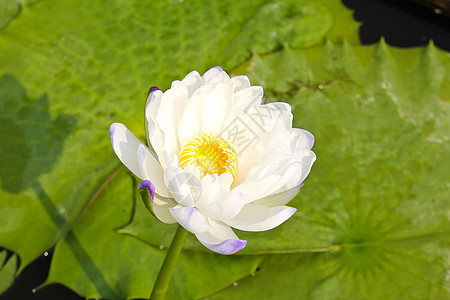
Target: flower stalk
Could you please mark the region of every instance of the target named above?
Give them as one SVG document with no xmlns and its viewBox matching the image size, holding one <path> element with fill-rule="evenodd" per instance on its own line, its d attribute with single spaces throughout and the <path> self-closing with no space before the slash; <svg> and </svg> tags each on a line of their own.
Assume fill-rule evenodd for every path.
<svg viewBox="0 0 450 300">
<path fill-rule="evenodd" d="M 176 264 L 179 256 L 185 243 L 188 231 L 179 225 L 173 238 L 170 246 L 162 265 L 156 280 L 151 294 L 150 300 L 163 300 L 166 292 Z"/>
</svg>

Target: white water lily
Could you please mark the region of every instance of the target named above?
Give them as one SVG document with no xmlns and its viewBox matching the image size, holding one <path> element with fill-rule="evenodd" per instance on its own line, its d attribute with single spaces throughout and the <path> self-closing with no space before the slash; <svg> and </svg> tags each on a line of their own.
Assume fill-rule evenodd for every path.
<svg viewBox="0 0 450 300">
<path fill-rule="evenodd" d="M 133 135 L 123 124 L 115 123 L 110 126 L 111 141 L 116 154 L 129 170 L 143 181 L 139 188 L 148 188 L 152 195 L 152 209 L 157 218 L 165 223 L 178 223 L 196 236 L 202 244 L 213 251 L 223 254 L 232 254 L 244 248 L 248 242 L 238 238 L 231 228 L 247 231 L 265 231 L 278 226 L 293 215 L 297 209 L 285 205 L 298 193 L 316 158 L 311 149 L 314 143 L 313 135 L 302 129 L 292 128 L 292 115 L 290 105 L 279 102 L 263 104 L 263 87 L 251 86 L 247 76 L 230 77 L 219 67 L 214 67 L 200 76 L 197 71 L 190 72 L 183 80 L 173 82 L 170 89 L 163 93 L 158 88 L 152 88 L 145 107 L 145 119 L 148 147 Z"/>
</svg>

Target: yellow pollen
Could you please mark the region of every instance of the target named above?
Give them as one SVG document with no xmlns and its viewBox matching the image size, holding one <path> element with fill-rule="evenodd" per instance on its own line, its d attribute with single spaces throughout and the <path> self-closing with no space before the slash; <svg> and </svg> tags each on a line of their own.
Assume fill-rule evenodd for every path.
<svg viewBox="0 0 450 300">
<path fill-rule="evenodd" d="M 230 173 L 233 177 L 233 181 L 236 179 L 238 167 L 238 158 L 232 146 L 225 140 L 220 138 L 215 134 L 207 134 L 203 132 L 202 133 L 188 141 L 180 152 L 180 161 L 179 166 L 183 168 L 186 166 L 196 164 L 199 168 L 202 178 L 207 174 L 217 174 Z"/>
</svg>

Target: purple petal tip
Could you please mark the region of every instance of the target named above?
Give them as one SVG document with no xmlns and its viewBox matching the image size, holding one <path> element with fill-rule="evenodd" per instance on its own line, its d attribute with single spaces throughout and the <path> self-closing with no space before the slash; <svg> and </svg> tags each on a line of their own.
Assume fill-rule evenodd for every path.
<svg viewBox="0 0 450 300">
<path fill-rule="evenodd" d="M 155 187 L 152 182 L 148 180 L 145 180 L 140 183 L 139 182 L 138 188 L 139 190 L 144 189 L 148 189 L 150 192 L 151 198 L 152 204 L 153 202 L 155 190 Z"/>
<path fill-rule="evenodd" d="M 150 89 L 150 92 L 153 92 L 161 89 L 157 88 L 159 87 L 154 86 L 153 85 Z"/>
<path fill-rule="evenodd" d="M 290 212 L 289 210 L 290 215 L 289 218 L 298 210 L 296 208 L 290 207 Z"/>
<path fill-rule="evenodd" d="M 220 66 L 216 66 L 211 68 L 212 69 L 217 69 L 221 71 L 223 71 L 223 70 Z"/>
<path fill-rule="evenodd" d="M 211 250 L 220 254 L 229 255 L 233 254 L 241 250 L 247 245 L 247 241 L 245 240 L 238 240 L 228 239 L 230 240 L 226 240 L 221 243 L 216 245 L 212 245 L 204 244 L 205 246 Z"/>
<path fill-rule="evenodd" d="M 311 139 L 311 142 L 310 149 L 312 149 L 315 143 L 315 137 L 311 132 L 304 130 L 310 135 Z"/>
<path fill-rule="evenodd" d="M 305 182 L 306 181 L 302 181 L 299 186 L 299 190 L 302 188 Z"/>
<path fill-rule="evenodd" d="M 115 130 L 115 123 L 114 123 L 110 125 L 109 130 L 111 141 L 113 141 L 113 137 Z"/>
</svg>

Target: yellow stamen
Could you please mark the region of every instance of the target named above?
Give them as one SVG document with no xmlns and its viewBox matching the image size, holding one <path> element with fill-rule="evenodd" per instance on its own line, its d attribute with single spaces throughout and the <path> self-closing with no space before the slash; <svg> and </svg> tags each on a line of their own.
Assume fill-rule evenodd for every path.
<svg viewBox="0 0 450 300">
<path fill-rule="evenodd" d="M 233 177 L 233 181 L 236 179 L 238 167 L 238 158 L 232 146 L 225 140 L 220 138 L 215 134 L 207 134 L 203 132 L 202 133 L 188 141 L 181 151 L 179 156 L 180 160 L 179 166 L 183 168 L 186 166 L 195 164 L 198 166 L 201 173 L 201 177 L 203 177 L 207 174 L 217 174 L 230 173 Z"/>
</svg>

